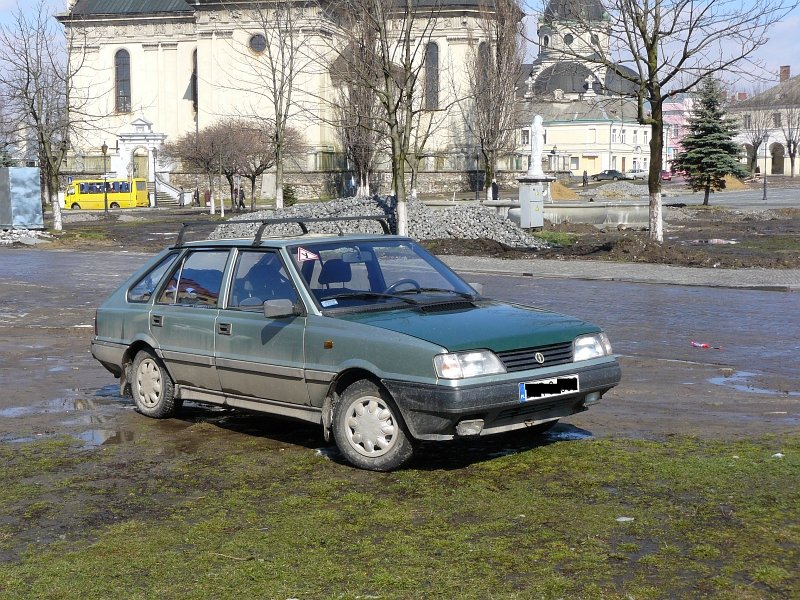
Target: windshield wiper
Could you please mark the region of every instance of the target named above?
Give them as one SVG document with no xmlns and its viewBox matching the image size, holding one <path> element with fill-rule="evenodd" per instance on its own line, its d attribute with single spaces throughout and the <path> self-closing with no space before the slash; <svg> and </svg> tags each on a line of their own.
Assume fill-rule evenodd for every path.
<svg viewBox="0 0 800 600">
<path fill-rule="evenodd" d="M 408 298 L 401 297 L 397 294 L 390 294 L 382 293 L 361 291 L 363 292 L 348 292 L 325 297 L 324 300 L 350 298 L 380 298 L 398 300 L 408 304 L 419 305 L 418 301 Z"/>
<path fill-rule="evenodd" d="M 424 287 L 420 288 L 415 288 L 398 292 L 398 294 L 408 294 L 431 293 L 445 293 L 454 294 L 469 300 L 474 300 L 475 296 L 471 294 L 451 289 L 428 287 Z"/>
</svg>

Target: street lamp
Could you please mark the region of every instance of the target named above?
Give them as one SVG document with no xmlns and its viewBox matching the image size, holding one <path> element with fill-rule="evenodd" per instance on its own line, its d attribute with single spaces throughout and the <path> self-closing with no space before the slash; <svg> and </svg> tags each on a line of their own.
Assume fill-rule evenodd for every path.
<svg viewBox="0 0 800 600">
<path fill-rule="evenodd" d="M 101 149 L 104 159 L 103 179 L 104 185 L 103 184 L 104 192 L 104 207 L 105 215 L 108 216 L 109 209 L 108 204 L 107 174 L 107 163 L 106 163 L 108 147 L 104 140 Z"/>
<path fill-rule="evenodd" d="M 154 187 L 153 185 L 154 192 L 153 203 L 153 207 L 156 208 L 158 207 L 157 190 L 157 179 L 156 170 L 157 154 L 157 150 L 155 147 L 152 151 L 153 157 L 153 179 Z"/>
<path fill-rule="evenodd" d="M 763 201 L 766 202 L 767 198 L 767 175 L 768 153 L 768 133 L 765 133 L 763 137 L 764 149 L 764 154 L 765 162 L 763 176 Z"/>
</svg>

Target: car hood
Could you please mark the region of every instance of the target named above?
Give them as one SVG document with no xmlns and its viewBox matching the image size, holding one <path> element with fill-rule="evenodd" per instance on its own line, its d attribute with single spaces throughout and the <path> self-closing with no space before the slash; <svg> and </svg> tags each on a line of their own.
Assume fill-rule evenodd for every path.
<svg viewBox="0 0 800 600">
<path fill-rule="evenodd" d="M 343 314 L 340 318 L 412 336 L 441 346 L 451 351 L 485 348 L 496 352 L 570 342 L 580 334 L 600 332 L 598 327 L 578 319 L 526 306 L 489 301 L 478 301 L 473 307 L 448 310 L 444 307 L 437 307 L 434 312 L 425 312 L 425 307 L 384 312 L 372 312 Z"/>
</svg>

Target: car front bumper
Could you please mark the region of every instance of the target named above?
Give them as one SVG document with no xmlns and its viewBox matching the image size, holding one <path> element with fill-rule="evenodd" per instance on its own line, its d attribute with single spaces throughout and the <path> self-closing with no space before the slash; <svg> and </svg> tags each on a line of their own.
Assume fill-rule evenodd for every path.
<svg viewBox="0 0 800 600">
<path fill-rule="evenodd" d="M 471 421 L 483 422 L 477 435 L 488 435 L 532 426 L 587 410 L 587 400 L 591 403 L 598 401 L 603 394 L 619 383 L 621 376 L 620 364 L 615 360 L 580 368 L 573 363 L 572 367 L 554 374 L 550 373 L 542 377 L 551 378 L 569 374 L 577 374 L 579 379 L 579 391 L 522 402 L 519 398 L 520 384 L 539 378 L 530 374 L 498 383 L 451 387 L 440 385 L 419 384 L 393 380 L 383 380 L 384 385 L 395 400 L 413 438 L 424 440 L 448 440 L 458 436 L 457 426 L 461 423 Z"/>
</svg>

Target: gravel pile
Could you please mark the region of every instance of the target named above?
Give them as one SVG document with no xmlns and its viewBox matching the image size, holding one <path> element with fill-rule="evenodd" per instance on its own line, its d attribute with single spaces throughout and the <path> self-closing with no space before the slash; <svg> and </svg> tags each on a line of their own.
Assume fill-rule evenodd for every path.
<svg viewBox="0 0 800 600">
<path fill-rule="evenodd" d="M 498 215 L 493 209 L 479 206 L 459 206 L 441 209 L 428 207 L 422 201 L 409 201 L 407 205 L 409 237 L 422 240 L 445 239 L 490 239 L 513 248 L 545 248 L 547 244 L 527 234 L 511 221 Z M 392 230 L 396 227 L 393 200 L 376 196 L 371 198 L 347 198 L 322 203 L 302 204 L 279 210 L 261 211 L 235 217 L 225 225 L 218 228 L 213 237 L 244 237 L 253 235 L 259 225 L 253 224 L 233 224 L 237 220 L 272 218 L 380 215 L 386 217 Z M 309 231 L 321 233 L 338 233 L 340 226 L 345 232 L 352 231 L 381 234 L 382 230 L 378 222 L 356 221 L 352 223 L 325 223 L 309 224 Z M 298 225 L 281 225 L 267 227 L 266 235 L 296 235 L 299 231 Z"/>
<path fill-rule="evenodd" d="M 617 182 L 603 184 L 594 189 L 578 191 L 578 195 L 599 198 L 613 199 L 628 198 L 638 198 L 649 195 L 647 185 L 637 184 L 630 181 L 619 181 Z"/>
<path fill-rule="evenodd" d="M 20 229 L 0 229 L 0 246 L 9 246 L 14 244 L 33 245 L 50 242 L 52 238 L 49 233 L 44 231 Z"/>
</svg>

